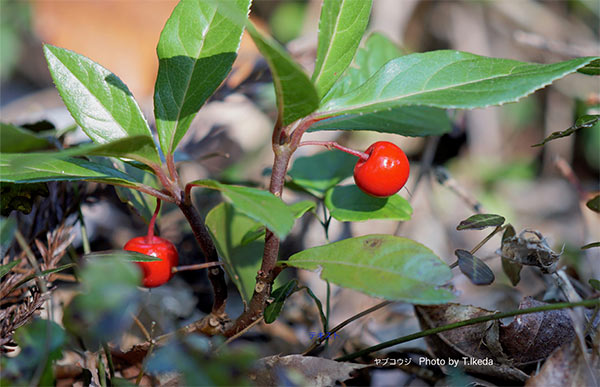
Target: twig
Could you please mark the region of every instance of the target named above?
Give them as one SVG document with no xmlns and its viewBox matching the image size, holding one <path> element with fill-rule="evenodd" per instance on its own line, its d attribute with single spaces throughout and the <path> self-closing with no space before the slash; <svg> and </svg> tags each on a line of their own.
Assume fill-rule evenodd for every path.
<svg viewBox="0 0 600 387">
<path fill-rule="evenodd" d="M 260 323 L 265 318 L 262 316 L 256 320 L 242 330 L 230 337 L 216 349 L 216 352 L 218 352 L 224 347 L 233 341 L 241 336 L 248 331 L 253 327 Z"/>
<path fill-rule="evenodd" d="M 312 145 L 319 146 L 324 146 L 330 149 L 334 148 L 358 157 L 366 161 L 370 156 L 366 153 L 349 148 L 341 145 L 334 141 L 307 141 L 299 143 L 299 146 L 308 146 Z"/>
<path fill-rule="evenodd" d="M 326 340 L 326 336 L 329 337 L 330 335 L 335 333 L 342 329 L 347 325 L 356 320 L 362 317 L 386 306 L 392 303 L 392 301 L 384 301 L 367 309 L 347 319 L 333 328 L 330 332 L 326 332 L 327 335 L 319 338 L 312 343 L 310 347 L 306 349 L 303 353 L 303 355 L 307 355 L 319 346 Z"/>
<path fill-rule="evenodd" d="M 183 271 L 188 271 L 199 270 L 208 268 L 216 266 L 222 266 L 223 262 L 218 261 L 220 262 L 210 262 L 199 264 L 181 266 L 173 267 L 172 269 L 172 273 L 175 273 Z"/>
<path fill-rule="evenodd" d="M 399 344 L 417 339 L 423 337 L 467 326 L 514 316 L 548 311 L 581 306 L 589 307 L 593 306 L 600 305 L 600 299 L 591 299 L 573 303 L 558 303 L 545 305 L 524 309 L 515 310 L 508 312 L 500 312 L 489 315 L 478 317 L 426 330 L 381 343 L 367 348 L 335 359 L 337 361 L 345 361 L 352 360 L 367 354 Z"/>
</svg>

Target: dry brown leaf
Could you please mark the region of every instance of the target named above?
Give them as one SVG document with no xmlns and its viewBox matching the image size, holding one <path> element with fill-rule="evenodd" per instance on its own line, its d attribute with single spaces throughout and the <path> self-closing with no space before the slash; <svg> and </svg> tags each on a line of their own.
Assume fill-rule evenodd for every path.
<svg viewBox="0 0 600 387">
<path fill-rule="evenodd" d="M 321 386 L 330 386 L 335 385 L 337 380 L 341 382 L 350 378 L 353 371 L 366 367 L 367 365 L 339 362 L 318 357 L 311 357 L 299 355 L 291 355 L 287 356 L 273 356 L 260 359 L 257 363 L 257 371 L 250 376 L 256 385 L 265 386 L 276 386 L 281 385 L 289 378 L 293 378 L 299 374 L 302 378 L 300 385 Z"/>
<path fill-rule="evenodd" d="M 519 365 L 534 363 L 545 359 L 558 347 L 575 339 L 575 332 L 569 314 L 566 310 L 554 310 L 544 312 L 528 314 L 517 316 L 509 325 L 500 327 L 500 340 L 505 353 Z M 545 304 L 526 296 L 519 305 L 519 310 L 543 305 Z"/>
<path fill-rule="evenodd" d="M 600 366 L 597 355 L 594 357 L 595 361 L 593 364 L 588 364 L 577 339 L 576 339 L 556 349 L 546 361 L 538 374 L 530 378 L 525 386 L 555 387 L 571 387 L 598 386 L 600 381 Z"/>
<path fill-rule="evenodd" d="M 546 240 L 539 231 L 526 229 L 517 236 L 503 238 L 502 245 L 499 253 L 503 258 L 512 262 L 524 265 L 535 266 L 539 267 L 544 273 L 554 273 L 561 254 L 553 251 L 549 246 Z M 536 236 L 531 238 L 526 238 L 524 234 L 532 234 Z"/>
<path fill-rule="evenodd" d="M 467 372 L 513 381 L 525 381 L 528 376 L 513 366 L 506 364 L 501 364 L 499 360 L 485 344 L 485 340 L 488 333 L 489 324 L 485 323 L 471 325 L 425 337 L 428 346 L 433 354 L 439 359 L 443 359 L 449 365 L 449 359 L 456 359 L 460 360 L 459 366 Z M 415 306 L 415 310 L 423 329 L 429 329 L 481 316 L 492 314 L 494 312 L 473 306 L 450 303 L 451 304 L 428 306 Z M 479 359 L 483 362 L 479 364 L 472 359 Z"/>
</svg>

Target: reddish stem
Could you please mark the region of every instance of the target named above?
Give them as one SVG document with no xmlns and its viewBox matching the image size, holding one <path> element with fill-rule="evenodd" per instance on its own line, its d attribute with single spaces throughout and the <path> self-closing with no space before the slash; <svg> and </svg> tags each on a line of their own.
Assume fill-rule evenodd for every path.
<svg viewBox="0 0 600 387">
<path fill-rule="evenodd" d="M 320 146 L 324 146 L 330 149 L 334 148 L 345 152 L 358 157 L 366 161 L 370 156 L 366 153 L 349 148 L 343 146 L 339 144 L 334 141 L 306 141 L 300 143 L 299 146 L 313 145 Z"/>
<path fill-rule="evenodd" d="M 154 228 L 157 216 L 158 216 L 160 210 L 161 204 L 161 200 L 157 198 L 157 203 L 155 211 L 150 221 L 146 238 L 146 243 L 151 244 L 154 237 Z"/>
<path fill-rule="evenodd" d="M 211 267 L 218 266 L 222 266 L 224 262 L 205 262 L 207 263 L 189 265 L 173 267 L 172 269 L 172 273 L 176 273 L 182 271 L 186 271 L 199 270 Z"/>
</svg>

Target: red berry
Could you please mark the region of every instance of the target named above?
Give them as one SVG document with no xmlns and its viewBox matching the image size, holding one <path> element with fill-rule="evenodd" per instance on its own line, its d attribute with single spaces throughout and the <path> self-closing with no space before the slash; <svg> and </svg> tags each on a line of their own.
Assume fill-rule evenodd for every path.
<svg viewBox="0 0 600 387">
<path fill-rule="evenodd" d="M 357 186 L 364 192 L 372 196 L 379 197 L 388 197 L 398 192 L 405 184 L 409 175 L 409 162 L 405 154 L 399 147 L 392 143 L 385 141 L 380 141 L 371 145 L 365 152 L 370 157 L 366 160 L 360 158 L 354 169 L 354 179 Z"/>
<path fill-rule="evenodd" d="M 174 245 L 168 240 L 153 235 L 150 240 L 147 236 L 140 236 L 132 239 L 125 244 L 124 250 L 137 252 L 152 256 L 161 259 L 160 261 L 144 262 L 136 262 L 143 271 L 143 286 L 151 288 L 160 286 L 169 281 L 172 275 L 171 268 L 178 265 L 178 253 Z"/>
</svg>

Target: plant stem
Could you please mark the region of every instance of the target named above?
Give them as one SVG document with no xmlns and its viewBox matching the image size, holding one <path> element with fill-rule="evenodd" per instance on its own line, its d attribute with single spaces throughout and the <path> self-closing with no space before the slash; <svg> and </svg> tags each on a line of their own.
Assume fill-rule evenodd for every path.
<svg viewBox="0 0 600 387">
<path fill-rule="evenodd" d="M 299 143 L 299 146 L 307 146 L 309 145 L 324 146 L 330 149 L 333 148 L 337 149 L 350 154 L 358 157 L 366 161 L 370 156 L 366 153 L 349 148 L 343 146 L 334 141 L 306 141 Z"/>
<path fill-rule="evenodd" d="M 496 234 L 504 229 L 507 226 L 501 225 L 499 225 L 487 236 L 474 247 L 469 253 L 473 255 L 486 243 Z M 453 263 L 453 264 L 449 265 L 450 269 L 452 269 L 458 266 L 458 260 Z"/>
<path fill-rule="evenodd" d="M 199 270 L 208 268 L 216 266 L 222 266 L 224 262 L 209 262 L 205 263 L 199 264 L 180 266 L 174 267 L 172 269 L 172 273 L 178 273 L 176 272 L 186 271 Z"/>
<path fill-rule="evenodd" d="M 327 337 L 337 332 L 352 322 L 362 317 L 386 306 L 392 303 L 392 301 L 384 301 L 359 313 L 347 319 L 335 327 L 330 331 L 327 332 Z M 325 340 L 325 336 L 319 338 L 311 344 L 311 346 L 304 351 L 302 355 L 307 355 L 315 349 L 319 347 Z"/>
<path fill-rule="evenodd" d="M 217 251 L 208 231 L 201 216 L 192 205 L 179 200 L 177 204 L 190 224 L 195 237 L 205 257 L 205 262 L 219 262 Z M 225 281 L 224 272 L 220 266 L 215 266 L 208 270 L 208 276 L 214 291 L 214 300 L 212 312 L 216 317 L 225 318 L 225 308 L 227 297 L 227 285 Z"/>
<path fill-rule="evenodd" d="M 423 337 L 455 329 L 462 327 L 519 315 L 542 312 L 580 306 L 592 307 L 590 306 L 600 305 L 600 299 L 591 299 L 573 303 L 558 303 L 523 309 L 514 310 L 509 312 L 500 312 L 489 315 L 478 317 L 426 330 L 381 343 L 367 348 L 335 359 L 337 361 L 346 361 L 355 359 L 373 352 Z"/>
<path fill-rule="evenodd" d="M 155 210 L 148 227 L 148 231 L 146 239 L 146 243 L 147 243 L 151 244 L 154 237 L 154 230 L 156 219 L 159 213 L 161 205 L 161 200 L 157 198 L 157 202 Z"/>
</svg>

